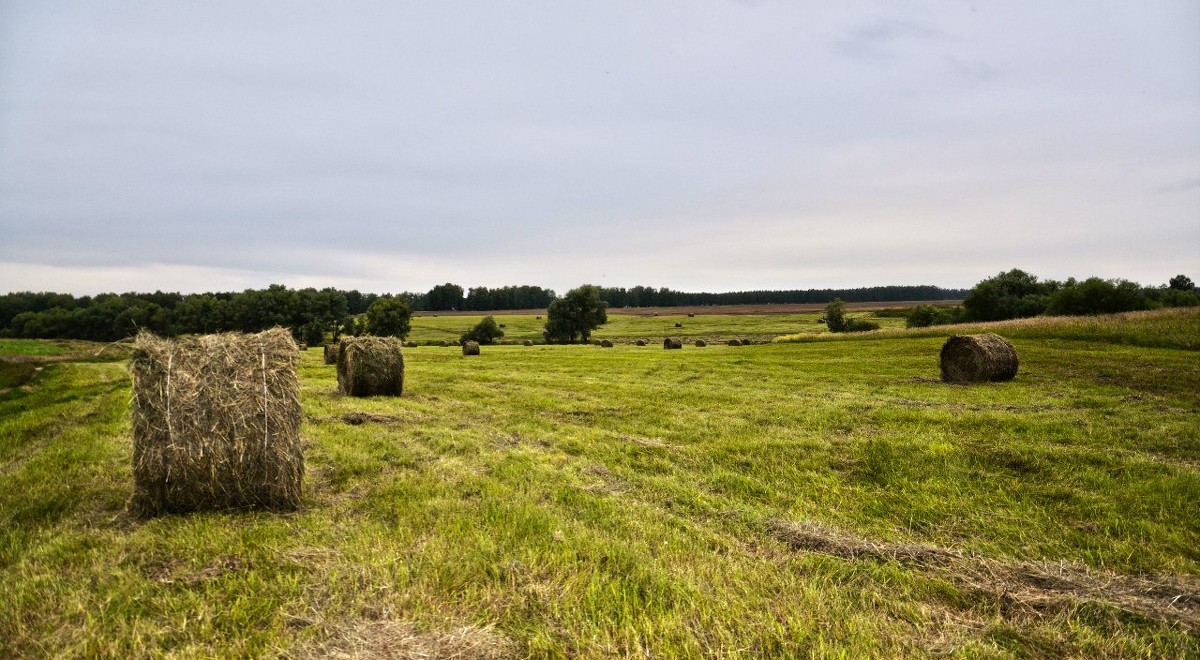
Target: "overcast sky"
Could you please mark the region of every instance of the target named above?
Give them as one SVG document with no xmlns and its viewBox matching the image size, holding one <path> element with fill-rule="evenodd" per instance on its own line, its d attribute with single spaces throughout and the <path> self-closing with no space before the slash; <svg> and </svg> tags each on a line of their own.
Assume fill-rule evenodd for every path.
<svg viewBox="0 0 1200 660">
<path fill-rule="evenodd" d="M 582 283 L 714 291 L 918 284 L 964 287 L 1014 266 L 1048 278 L 1102 276 L 1160 285 L 1179 272 L 1200 280 L 1200 1 L 1054 0 L 832 2 L 749 0 L 475 2 L 0 0 L 0 291 L 239 290 L 277 284 L 420 292 L 447 280 L 467 287 L 533 283 L 563 292 Z"/>
</svg>

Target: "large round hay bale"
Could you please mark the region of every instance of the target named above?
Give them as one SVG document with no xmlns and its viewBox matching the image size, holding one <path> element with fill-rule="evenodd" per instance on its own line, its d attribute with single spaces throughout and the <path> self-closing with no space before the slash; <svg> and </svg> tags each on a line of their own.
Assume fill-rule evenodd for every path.
<svg viewBox="0 0 1200 660">
<path fill-rule="evenodd" d="M 324 363 L 328 365 L 332 365 L 337 363 L 339 348 L 339 343 L 329 343 L 324 346 L 324 351 L 323 355 Z"/>
<path fill-rule="evenodd" d="M 529 339 L 524 339 L 526 340 L 523 340 L 522 344 L 527 347 L 529 346 L 533 346 L 533 341 Z"/>
<path fill-rule="evenodd" d="M 605 339 L 600 342 L 600 346 L 604 348 L 612 348 L 614 345 L 612 341 L 607 339 Z"/>
<path fill-rule="evenodd" d="M 646 346 L 647 344 L 646 340 L 642 339 L 638 339 L 635 344 L 640 347 Z"/>
<path fill-rule="evenodd" d="M 707 344 L 705 340 L 699 339 L 695 341 L 695 345 L 696 347 L 700 347 L 702 348 L 707 346 Z"/>
<path fill-rule="evenodd" d="M 675 328 L 683 328 L 682 323 L 676 322 L 674 325 Z"/>
<path fill-rule="evenodd" d="M 449 346 L 449 342 L 445 340 L 441 340 L 439 343 L 439 346 L 444 348 Z"/>
<path fill-rule="evenodd" d="M 304 466 L 300 435 L 301 411 L 296 367 L 301 357 L 288 330 L 276 328 L 252 335 L 238 333 L 161 339 L 143 331 L 135 340 L 132 361 L 133 390 L 132 409 L 134 491 L 128 505 L 131 513 L 140 517 L 205 510 L 252 508 L 292 511 L 300 504 Z"/>
<path fill-rule="evenodd" d="M 940 363 L 942 378 L 945 382 L 954 383 L 993 382 L 1005 381 L 1014 378 L 1018 370 L 1018 357 L 1012 344 L 998 335 L 990 333 L 976 335 L 951 336 L 944 344 L 940 354 Z"/>
<path fill-rule="evenodd" d="M 737 347 L 742 346 L 742 342 L 738 339 L 734 338 L 736 339 L 732 339 L 727 342 L 729 346 L 732 346 Z"/>
<path fill-rule="evenodd" d="M 480 355 L 480 345 L 474 341 L 466 341 L 462 347 L 462 352 L 464 356 L 476 356 Z"/>
<path fill-rule="evenodd" d="M 695 316 L 695 314 L 693 313 L 689 313 L 687 314 L 688 318 L 694 318 Z"/>
<path fill-rule="evenodd" d="M 403 391 L 404 363 L 401 349 L 403 342 L 397 338 L 364 336 L 341 339 L 337 366 L 339 391 L 350 396 L 401 396 Z"/>
<path fill-rule="evenodd" d="M 669 338 L 665 338 L 663 346 L 664 346 L 664 349 L 682 349 L 683 345 L 681 340 L 677 339 Z"/>
</svg>

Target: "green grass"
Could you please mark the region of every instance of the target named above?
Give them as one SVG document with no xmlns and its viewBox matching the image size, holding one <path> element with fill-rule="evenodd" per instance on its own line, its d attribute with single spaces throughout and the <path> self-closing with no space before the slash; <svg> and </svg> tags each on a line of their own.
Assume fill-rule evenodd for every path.
<svg viewBox="0 0 1200 660">
<path fill-rule="evenodd" d="M 748 338 L 756 342 L 769 341 L 777 336 L 800 332 L 824 332 L 825 326 L 817 322 L 823 314 L 766 314 L 762 315 L 704 314 L 688 317 L 686 313 L 672 315 L 662 314 L 653 316 L 609 313 L 608 322 L 592 335 L 597 340 L 608 339 L 618 343 L 630 344 L 641 338 L 660 344 L 665 337 L 681 338 L 689 342 L 701 339 L 711 343 L 722 343 L 732 339 Z M 423 345 L 445 341 L 456 345 L 460 337 L 485 316 L 439 316 L 413 316 L 411 333 L 407 339 Z M 497 314 L 493 317 L 499 323 L 505 323 L 503 344 L 518 344 L 527 339 L 542 344 L 545 319 L 538 320 L 535 315 L 509 315 Z M 870 319 L 886 328 L 903 328 L 905 319 L 892 316 L 878 317 L 870 312 L 851 313 L 849 317 Z M 675 328 L 677 322 L 683 327 Z"/>
<path fill-rule="evenodd" d="M 942 334 L 663 351 L 660 347 L 488 346 L 478 358 L 431 346 L 407 350 L 404 398 L 342 398 L 316 347 L 303 356 L 301 375 L 308 462 L 306 507 L 294 515 L 231 511 L 135 522 L 122 512 L 131 490 L 128 374 L 122 363 L 52 363 L 27 385 L 0 398 L 0 641 L 0 656 L 319 656 L 353 647 L 377 652 L 467 641 L 534 657 L 1058 656 L 1179 657 L 1200 655 L 1200 521 L 1195 513 L 1200 497 L 1200 362 L 1195 351 L 1113 340 L 1154 335 L 1163 319 L 1153 315 L 1014 337 L 1022 368 L 1013 382 L 966 387 L 936 382 Z M 718 319 L 697 317 L 682 321 L 722 332 Z M 347 413 L 371 413 L 367 424 L 344 423 Z"/>
</svg>

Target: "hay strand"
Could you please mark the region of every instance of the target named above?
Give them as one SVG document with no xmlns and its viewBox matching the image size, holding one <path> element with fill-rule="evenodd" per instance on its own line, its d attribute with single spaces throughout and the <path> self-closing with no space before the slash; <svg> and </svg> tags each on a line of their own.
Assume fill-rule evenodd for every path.
<svg viewBox="0 0 1200 660">
<path fill-rule="evenodd" d="M 172 513 L 237 508 L 262 508 L 287 511 L 296 509 L 300 503 L 304 464 L 299 432 L 301 413 L 296 369 L 299 359 L 298 348 L 287 330 L 276 328 L 253 335 L 235 333 L 162 339 L 144 331 L 136 337 L 132 359 L 133 389 L 132 407 L 134 492 L 127 507 L 138 518 Z"/>
<path fill-rule="evenodd" d="M 393 337 L 375 337 L 365 336 L 345 338 L 340 341 L 337 366 L 339 391 L 350 396 L 401 396 L 403 391 L 404 369 L 401 340 Z"/>
<path fill-rule="evenodd" d="M 974 335 L 961 335 L 951 336 L 944 344 L 940 354 L 941 373 L 943 381 L 950 383 L 998 382 L 1013 379 L 1018 371 L 1018 357 L 1012 344 L 998 335 L 989 333 Z"/>
</svg>

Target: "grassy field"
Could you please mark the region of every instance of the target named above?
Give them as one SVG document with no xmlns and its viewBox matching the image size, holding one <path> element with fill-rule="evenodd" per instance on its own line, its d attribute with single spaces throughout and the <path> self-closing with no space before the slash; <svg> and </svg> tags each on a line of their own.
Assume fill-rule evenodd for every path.
<svg viewBox="0 0 1200 660">
<path fill-rule="evenodd" d="M 640 338 L 660 345 L 665 337 L 676 337 L 691 343 L 700 338 L 710 343 L 723 343 L 733 339 L 749 339 L 757 343 L 769 341 L 780 335 L 823 332 L 826 326 L 817 322 L 824 314 L 811 313 L 756 315 L 740 314 L 699 314 L 689 318 L 686 313 L 670 314 L 663 313 L 654 316 L 609 313 L 608 322 L 594 333 L 593 338 L 599 340 L 607 339 L 619 344 L 633 344 Z M 484 315 L 418 316 L 412 318 L 412 331 L 408 339 L 422 345 L 446 341 L 455 345 L 463 333 L 483 319 Z M 505 325 L 502 344 L 519 344 L 526 339 L 542 344 L 545 319 L 532 314 L 497 314 L 493 315 L 497 323 Z M 871 312 L 851 312 L 848 317 L 870 319 L 885 328 L 903 328 L 905 319 L 901 317 L 880 317 Z"/>
<path fill-rule="evenodd" d="M 0 657 L 329 657 L 780 657 L 1007 656 L 1194 657 L 1200 653 L 1200 315 L 1186 312 L 994 326 L 1017 346 L 1022 370 L 1012 382 L 966 387 L 939 383 L 937 354 L 950 329 L 882 331 L 866 337 L 813 339 L 741 347 L 499 346 L 467 359 L 452 347 L 407 349 L 405 397 L 353 399 L 336 395 L 336 376 L 314 347 L 303 356 L 301 376 L 308 463 L 306 506 L 298 513 L 224 512 L 136 521 L 123 512 L 130 491 L 129 375 L 122 361 L 46 361 L 30 379 L 0 396 Z M 699 316 L 678 321 L 718 336 L 769 336 L 783 320 L 757 316 L 768 332 Z M 630 325 L 596 335 L 659 339 L 661 326 Z M 6 354 L 37 354 L 40 343 L 4 341 Z M 457 317 L 443 332 L 462 332 L 471 317 Z M 509 329 L 539 325 L 509 317 Z"/>
</svg>

